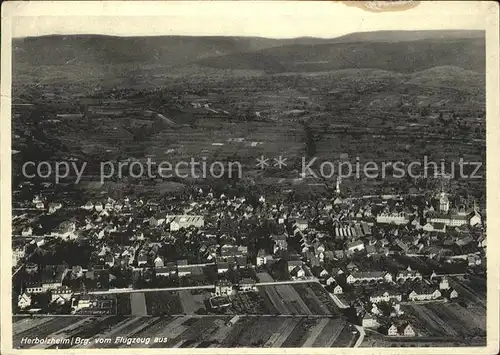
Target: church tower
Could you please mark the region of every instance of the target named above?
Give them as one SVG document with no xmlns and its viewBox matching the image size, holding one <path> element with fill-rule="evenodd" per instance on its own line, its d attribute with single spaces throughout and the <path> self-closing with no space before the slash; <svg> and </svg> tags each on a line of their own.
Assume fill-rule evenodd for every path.
<svg viewBox="0 0 500 355">
<path fill-rule="evenodd" d="M 448 213 L 450 203 L 448 197 L 446 193 L 442 191 L 439 196 L 439 209 L 441 213 Z"/>
<path fill-rule="evenodd" d="M 340 194 L 340 188 L 341 178 L 339 175 L 336 180 L 336 193 L 339 194 Z"/>
</svg>

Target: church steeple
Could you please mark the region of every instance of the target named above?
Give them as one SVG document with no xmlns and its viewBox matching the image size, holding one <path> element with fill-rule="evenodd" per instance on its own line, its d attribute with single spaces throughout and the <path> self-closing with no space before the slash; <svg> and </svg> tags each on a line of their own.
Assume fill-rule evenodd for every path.
<svg viewBox="0 0 500 355">
<path fill-rule="evenodd" d="M 450 202 L 449 201 L 448 196 L 442 189 L 439 195 L 439 208 L 440 212 L 444 213 L 448 213 L 449 209 Z"/>
<path fill-rule="evenodd" d="M 340 188 L 341 178 L 339 175 L 336 180 L 336 193 L 339 194 L 340 194 Z"/>
</svg>

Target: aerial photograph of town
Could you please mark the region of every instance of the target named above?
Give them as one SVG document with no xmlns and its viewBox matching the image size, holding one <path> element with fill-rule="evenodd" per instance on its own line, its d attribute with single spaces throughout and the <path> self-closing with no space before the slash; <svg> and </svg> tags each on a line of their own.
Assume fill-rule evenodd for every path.
<svg viewBox="0 0 500 355">
<path fill-rule="evenodd" d="M 327 38 L 304 35 L 291 38 L 233 35 L 118 35 L 83 33 L 29 35 L 12 38 L 12 347 L 20 349 L 215 348 L 319 348 L 486 347 L 486 54 L 484 29 L 358 30 Z"/>
</svg>

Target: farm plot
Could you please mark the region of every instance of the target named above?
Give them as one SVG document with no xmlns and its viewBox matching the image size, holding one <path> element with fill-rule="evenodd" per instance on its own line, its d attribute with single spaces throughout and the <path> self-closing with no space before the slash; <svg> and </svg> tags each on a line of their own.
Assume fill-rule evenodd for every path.
<svg viewBox="0 0 500 355">
<path fill-rule="evenodd" d="M 264 347 L 281 347 L 288 337 L 292 332 L 297 324 L 301 321 L 301 318 L 295 317 L 291 318 L 281 318 L 285 321 L 274 331 L 271 337 L 267 341 L 264 345 Z"/>
<path fill-rule="evenodd" d="M 329 319 L 328 323 L 324 326 L 320 333 L 316 338 L 311 347 L 330 347 L 334 345 L 338 337 L 342 333 L 343 329 L 347 327 L 346 323 L 343 319 L 340 318 L 336 319 Z"/>
<path fill-rule="evenodd" d="M 333 342 L 331 346 L 333 347 L 337 347 L 341 348 L 346 347 L 352 347 L 354 344 L 356 340 L 359 335 L 359 333 L 353 333 L 354 328 L 351 324 L 346 324 Z"/>
<path fill-rule="evenodd" d="M 164 316 L 160 317 L 156 317 L 150 318 L 150 320 L 145 326 L 138 329 L 137 328 L 128 336 L 138 338 L 152 336 L 152 334 L 155 334 L 165 327 L 174 318 L 169 316 Z"/>
<path fill-rule="evenodd" d="M 21 344 L 21 339 L 24 337 L 33 338 L 37 337 L 40 338 L 44 338 L 72 324 L 81 319 L 81 317 L 61 317 L 55 318 L 43 317 L 48 319 L 41 323 L 39 322 L 31 322 L 32 326 L 20 332 L 14 332 L 13 339 L 13 346 L 20 349 L 30 347 L 34 346 L 30 344 Z"/>
<path fill-rule="evenodd" d="M 486 309 L 486 293 L 485 280 L 483 280 L 478 277 L 471 279 L 465 279 L 461 277 L 452 277 L 450 280 L 450 284 L 458 293 L 460 297 L 464 299 L 469 303 L 473 305 L 482 307 Z"/>
<path fill-rule="evenodd" d="M 141 329 L 151 321 L 151 317 L 130 317 L 129 321 L 124 323 L 119 327 L 114 327 L 110 332 L 100 335 L 104 338 L 109 338 L 113 339 L 118 336 L 124 337 L 128 337 L 132 333 L 139 329 Z M 113 340 L 110 344 L 105 344 L 91 343 L 90 348 L 117 348 L 117 343 L 116 345 Z"/>
<path fill-rule="evenodd" d="M 315 295 L 319 301 L 323 305 L 327 308 L 329 313 L 327 314 L 339 314 L 340 312 L 339 308 L 337 306 L 333 300 L 327 292 L 320 284 L 314 283 L 313 283 L 308 284 L 308 285 Z"/>
<path fill-rule="evenodd" d="M 278 286 L 263 286 L 262 288 L 267 294 L 273 306 L 280 314 L 287 315 L 291 314 L 300 315 L 308 315 L 312 314 L 311 310 L 307 306 L 294 288 L 290 285 L 280 285 Z"/>
<path fill-rule="evenodd" d="M 180 298 L 177 292 L 160 291 L 156 292 L 144 292 L 147 314 L 155 316 L 164 315 L 168 315 L 183 314 L 184 312 Z"/>
<path fill-rule="evenodd" d="M 332 313 L 328 305 L 331 301 L 330 297 L 325 292 L 325 298 L 317 289 L 316 294 L 313 289 L 312 285 L 300 284 L 294 284 L 292 287 L 295 289 L 312 313 L 318 315 L 328 315 Z M 324 303 L 326 298 L 326 304 Z"/>
<path fill-rule="evenodd" d="M 123 294 L 118 294 L 116 295 L 117 309 L 117 314 L 122 315 L 130 315 L 131 313 L 131 305 L 130 294 L 125 293 Z"/>
<path fill-rule="evenodd" d="M 188 316 L 173 317 L 169 316 L 155 317 L 124 317 L 120 316 L 88 317 L 44 317 L 50 319 L 44 323 L 45 327 L 39 329 L 25 329 L 24 332 L 30 331 L 29 337 L 57 336 L 66 338 L 77 337 L 92 339 L 100 337 L 114 338 L 118 336 L 132 338 L 151 337 L 151 344 L 133 344 L 129 345 L 121 343 L 97 344 L 92 340 L 87 347 L 106 348 L 146 348 L 168 348 L 177 347 L 186 348 L 233 347 L 273 347 L 330 346 L 350 346 L 351 340 L 347 331 L 346 322 L 341 319 L 302 316 L 284 317 L 250 316 L 243 316 L 232 326 L 225 325 L 231 316 Z M 58 348 L 79 348 L 83 346 L 67 344 L 60 344 Z M 19 348 L 21 333 L 15 334 L 14 346 Z M 169 339 L 165 342 L 152 342 L 156 337 Z M 55 345 L 49 347 L 55 350 Z"/>
<path fill-rule="evenodd" d="M 265 272 L 260 272 L 256 274 L 259 281 L 260 282 L 273 282 L 274 280 L 269 273 Z"/>
<path fill-rule="evenodd" d="M 102 334 L 107 332 L 116 327 L 120 326 L 120 324 L 127 321 L 128 317 L 120 316 L 107 316 L 109 317 L 90 318 L 88 323 L 81 326 L 75 333 L 71 334 L 71 337 L 75 338 L 77 337 L 91 339 Z M 63 344 L 59 345 L 59 349 L 68 348 L 73 346 L 69 344 Z"/>
<path fill-rule="evenodd" d="M 184 338 L 193 339 L 183 343 L 181 347 L 192 346 L 202 347 L 202 345 L 209 346 L 219 345 L 224 346 L 262 347 L 271 336 L 276 328 L 284 321 L 281 317 L 244 317 L 237 322 L 233 326 L 219 325 L 221 323 L 216 322 L 216 318 L 211 319 L 210 324 L 205 325 L 199 320 L 193 326 L 201 328 L 187 331 L 180 336 Z M 199 333 L 208 335 L 208 337 L 200 337 Z M 220 331 L 227 327 L 230 331 Z M 204 319 L 205 322 L 209 319 Z M 191 334 L 190 338 L 188 332 Z"/>
<path fill-rule="evenodd" d="M 238 314 L 271 314 L 275 313 L 275 310 L 270 303 L 268 299 L 267 301 L 260 293 L 248 292 L 250 293 L 241 293 L 231 297 L 232 304 L 231 309 L 231 313 Z"/>
<path fill-rule="evenodd" d="M 403 306 L 404 313 L 409 317 L 411 323 L 414 327 L 419 335 L 424 336 L 453 336 L 457 333 L 450 327 L 445 324 L 435 315 L 427 310 L 424 305 L 411 304 L 407 307 Z"/>
<path fill-rule="evenodd" d="M 183 290 L 178 292 L 179 297 L 185 314 L 193 314 L 201 309 L 205 309 L 204 301 L 210 297 L 207 293 L 194 294 L 189 290 Z"/>
<path fill-rule="evenodd" d="M 50 318 L 46 317 L 18 317 L 23 319 L 17 322 L 13 325 L 13 332 L 14 334 L 18 334 L 30 329 L 35 328 L 39 325 L 40 325 L 51 320 Z"/>
<path fill-rule="evenodd" d="M 191 345 L 195 345 L 201 341 L 213 330 L 214 319 L 206 317 L 200 318 L 190 318 L 188 316 L 184 317 L 178 318 L 172 322 L 162 331 L 157 335 L 169 338 L 166 343 L 156 343 L 149 347 L 153 348 L 167 348 L 180 346 L 181 347 L 188 347 Z"/>
<path fill-rule="evenodd" d="M 175 339 L 180 336 L 184 332 L 189 329 L 190 325 L 188 324 L 184 325 L 185 322 L 190 319 L 190 316 L 185 316 L 181 317 L 178 317 L 170 321 L 164 328 L 160 328 L 156 334 L 154 334 L 154 337 L 164 338 L 168 338 L 168 341 L 165 343 L 154 343 L 149 347 L 158 347 L 167 348 L 174 347 L 179 341 Z M 152 336 L 151 334 L 148 335 Z"/>
<path fill-rule="evenodd" d="M 316 327 L 319 320 L 317 319 L 313 319 L 303 318 L 294 328 L 293 330 L 282 345 L 282 347 L 300 347 L 309 337 L 312 330 Z"/>
<path fill-rule="evenodd" d="M 141 292 L 137 293 L 130 293 L 131 313 L 133 315 L 140 316 L 147 315 L 148 313 L 146 306 L 146 301 L 145 294 L 144 292 Z"/>
<path fill-rule="evenodd" d="M 249 325 L 250 325 L 251 321 L 248 317 L 243 318 L 231 327 L 231 331 L 228 333 L 224 339 L 220 341 L 220 347 L 237 347 L 239 343 L 239 339 L 244 339 L 246 330 Z"/>
<path fill-rule="evenodd" d="M 264 287 L 258 287 L 258 293 L 263 302 L 265 306 L 265 308 L 269 310 L 269 314 L 280 314 L 279 310 L 274 306 L 273 302 Z"/>
<path fill-rule="evenodd" d="M 201 318 L 193 318 L 188 321 L 193 321 L 189 326 L 189 328 L 179 336 L 176 340 L 184 341 L 183 342 L 181 347 L 199 347 L 200 343 L 206 340 L 215 332 L 220 328 L 218 327 L 225 326 L 223 322 L 219 322 L 217 317 L 205 317 Z M 182 325 L 188 326 L 186 321 Z"/>
<path fill-rule="evenodd" d="M 477 315 L 468 309 L 463 307 L 456 303 L 435 304 L 430 303 L 426 304 L 412 305 L 403 307 L 404 311 L 411 320 L 422 336 L 434 336 L 457 337 L 463 338 L 479 336 L 485 336 L 486 332 L 486 325 L 485 318 Z"/>
<path fill-rule="evenodd" d="M 450 303 L 442 305 L 432 304 L 427 304 L 426 307 L 453 328 L 460 336 L 464 337 L 478 335 L 486 336 L 486 324 L 485 319 L 476 316 L 468 310 L 455 303 Z"/>
<path fill-rule="evenodd" d="M 281 317 L 252 317 L 251 322 L 247 327 L 244 334 L 244 338 L 240 339 L 239 342 L 240 345 L 246 347 L 261 347 L 267 342 L 274 332 L 284 321 Z"/>
<path fill-rule="evenodd" d="M 318 321 L 316 325 L 312 328 L 311 329 L 309 336 L 305 341 L 302 346 L 305 347 L 311 347 L 314 343 L 323 330 L 329 322 L 329 318 L 325 318 Z"/>
</svg>

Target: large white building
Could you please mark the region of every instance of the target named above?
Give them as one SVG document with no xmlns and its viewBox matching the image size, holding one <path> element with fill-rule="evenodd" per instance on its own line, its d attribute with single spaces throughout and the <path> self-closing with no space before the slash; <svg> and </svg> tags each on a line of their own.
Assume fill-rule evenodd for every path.
<svg viewBox="0 0 500 355">
<path fill-rule="evenodd" d="M 347 283 L 351 284 L 358 282 L 371 282 L 375 281 L 388 282 L 392 282 L 393 280 L 392 274 L 384 271 L 369 271 L 359 272 L 353 271 L 346 279 Z"/>
<path fill-rule="evenodd" d="M 377 215 L 376 219 L 377 223 L 390 224 L 394 224 L 398 225 L 407 224 L 411 221 L 409 217 L 406 213 L 402 212 L 399 213 L 382 213 L 378 215 Z"/>
<path fill-rule="evenodd" d="M 378 291 L 376 292 L 370 296 L 370 302 L 375 303 L 384 302 L 388 302 L 392 300 L 401 301 L 402 299 L 402 295 L 398 293 L 394 292 L 386 291 Z"/>
<path fill-rule="evenodd" d="M 428 222 L 433 223 L 438 223 L 436 224 L 442 223 L 446 225 L 446 226 L 457 227 L 461 226 L 465 224 L 468 224 L 470 218 L 466 215 L 452 214 L 454 215 L 436 214 L 438 215 L 433 215 L 428 218 Z"/>
</svg>

